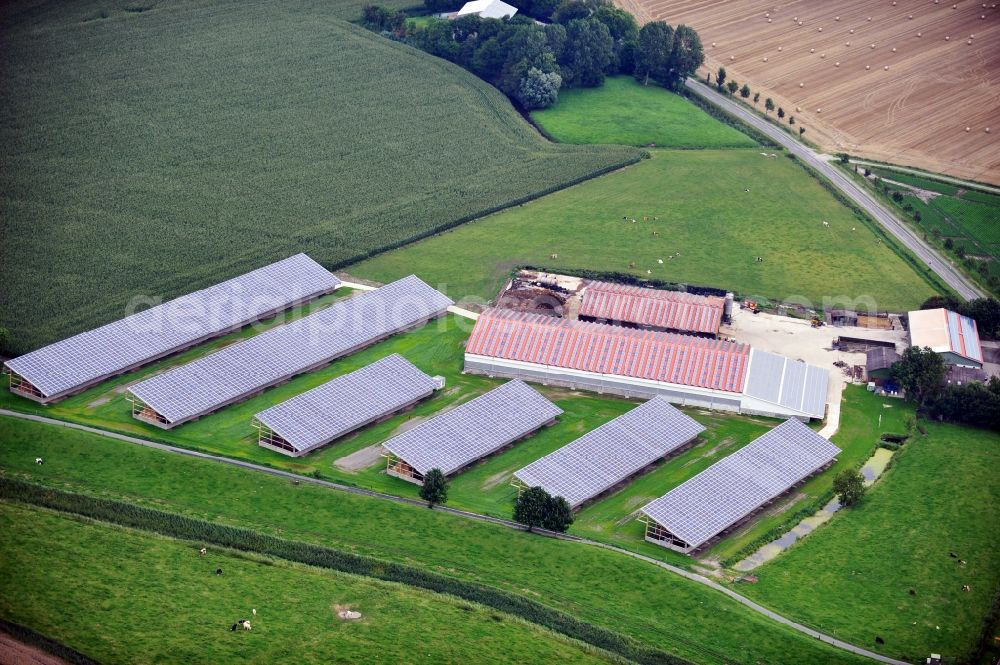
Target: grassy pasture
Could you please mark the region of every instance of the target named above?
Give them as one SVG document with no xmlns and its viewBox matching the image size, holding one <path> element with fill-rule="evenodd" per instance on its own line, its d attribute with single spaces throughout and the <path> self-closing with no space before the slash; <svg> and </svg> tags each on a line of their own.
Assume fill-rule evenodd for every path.
<svg viewBox="0 0 1000 665">
<path fill-rule="evenodd" d="M 555 269 L 586 269 L 619 271 L 656 278 L 729 289 L 741 294 L 835 306 L 870 303 L 880 309 L 899 310 L 915 307 L 935 292 L 913 269 L 840 203 L 793 162 L 783 157 L 767 158 L 752 150 L 704 151 L 654 151 L 650 160 L 373 258 L 348 268 L 359 276 L 385 281 L 414 272 L 432 284 L 444 285 L 453 297 L 493 298 L 515 265 L 527 264 Z M 638 219 L 633 225 L 622 217 Z"/>
<path fill-rule="evenodd" d="M 972 654 L 985 615 L 1000 584 L 1000 476 L 995 472 L 1000 460 L 1000 435 L 951 425 L 927 423 L 927 435 L 914 437 L 898 452 L 886 474 L 856 508 L 838 513 L 834 519 L 772 562 L 756 570 L 760 583 L 745 586 L 746 593 L 771 606 L 783 608 L 807 624 L 822 626 L 844 639 L 913 662 L 935 651 L 962 661 Z M 874 643 L 876 634 L 885 640 L 884 648 Z M 970 592 L 961 589 L 968 583 Z"/>
<path fill-rule="evenodd" d="M 174 297 L 303 250 L 326 266 L 339 265 L 636 159 L 637 151 L 629 147 L 554 145 L 544 140 L 497 90 L 458 67 L 350 24 L 364 4 L 355 0 L 267 2 L 184 0 L 140 3 L 87 0 L 77 3 L 21 1 L 0 7 L 0 148 L 4 153 L 0 191 L 0 325 L 11 330 L 10 351 L 21 352 L 122 316 L 129 299 L 135 295 Z"/>
<path fill-rule="evenodd" d="M 573 144 L 616 144 L 642 146 L 653 144 L 659 147 L 678 148 L 754 147 L 756 142 L 741 132 L 720 122 L 680 96 L 655 85 L 642 86 L 629 76 L 608 78 L 602 87 L 591 89 L 561 90 L 558 102 L 550 108 L 531 112 L 532 119 L 558 142 Z"/>
<path fill-rule="evenodd" d="M 613 552 L 572 542 L 559 541 L 459 518 L 436 511 L 332 491 L 196 459 L 177 456 L 89 434 L 0 417 L 0 472 L 40 483 L 123 500 L 216 522 L 246 527 L 285 538 L 316 543 L 421 566 L 458 578 L 475 580 L 530 597 L 558 609 L 701 663 L 862 663 L 859 659 L 786 629 L 708 590 L 650 565 Z M 34 456 L 45 457 L 45 465 L 34 465 Z"/>
<path fill-rule="evenodd" d="M 0 615 L 31 627 L 103 663 L 206 662 L 463 662 L 542 662 L 593 663 L 608 661 L 595 651 L 517 619 L 453 598 L 392 584 L 281 561 L 216 550 L 199 557 L 195 544 L 82 520 L 16 504 L 0 503 L 0 524 L 5 535 L 0 542 Z M 355 623 L 336 618 L 337 606 L 352 607 L 366 616 Z M 230 625 L 242 617 L 251 620 L 252 632 L 231 632 Z"/>
</svg>

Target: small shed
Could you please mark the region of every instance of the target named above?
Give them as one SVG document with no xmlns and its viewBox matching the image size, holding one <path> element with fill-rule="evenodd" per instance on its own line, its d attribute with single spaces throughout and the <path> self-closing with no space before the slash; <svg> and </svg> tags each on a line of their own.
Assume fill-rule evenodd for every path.
<svg viewBox="0 0 1000 665">
<path fill-rule="evenodd" d="M 858 315 L 856 311 L 841 309 L 833 309 L 828 312 L 828 324 L 838 327 L 849 326 L 853 327 L 858 325 Z"/>
<path fill-rule="evenodd" d="M 892 365 L 901 360 L 901 356 L 893 348 L 883 347 L 877 347 L 867 350 L 866 371 L 869 380 L 878 383 L 882 382 L 891 378 L 891 369 Z"/>
</svg>

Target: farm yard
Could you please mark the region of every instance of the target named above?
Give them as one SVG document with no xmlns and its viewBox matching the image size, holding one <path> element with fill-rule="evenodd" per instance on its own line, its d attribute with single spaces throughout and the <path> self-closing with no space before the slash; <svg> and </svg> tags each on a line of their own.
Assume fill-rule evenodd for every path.
<svg viewBox="0 0 1000 665">
<path fill-rule="evenodd" d="M 414 643 L 450 662 L 507 662 L 512 655 L 533 662 L 606 663 L 607 656 L 525 622 L 463 601 L 394 584 L 213 548 L 210 555 L 199 556 L 196 544 L 82 520 L 17 504 L 0 502 L 0 522 L 5 536 L 0 542 L 0 613 L 9 620 L 38 629 L 101 663 L 232 661 L 272 662 L 288 658 L 305 664 L 377 658 L 393 663 L 411 659 Z M 345 621 L 337 617 L 338 606 L 362 612 L 361 620 Z M 240 617 L 250 619 L 250 632 L 229 630 Z"/>
<path fill-rule="evenodd" d="M 1000 128 L 997 115 L 996 88 L 1000 65 L 1000 10 L 992 3 L 906 0 L 873 4 L 862 0 L 817 4 L 800 0 L 777 5 L 762 1 L 688 3 L 680 0 L 622 0 L 618 3 L 644 20 L 662 19 L 696 28 L 706 49 L 705 73 L 724 65 L 730 78 L 762 92 L 762 100 L 769 96 L 808 129 L 807 137 L 830 152 L 844 152 L 1000 185 Z"/>
<path fill-rule="evenodd" d="M 608 80 L 598 89 L 571 89 L 562 92 L 556 106 L 532 112 L 531 119 L 558 142 L 573 144 L 615 144 L 672 148 L 697 148 L 752 147 L 757 145 L 751 138 L 732 127 L 724 125 L 680 96 L 656 86 L 641 86 L 633 77 L 619 76 Z"/>
<path fill-rule="evenodd" d="M 147 6 L 121 2 L 110 12 L 106 3 L 6 3 L 0 37 L 6 95 L 0 141 L 6 155 L 0 226 L 0 326 L 10 330 L 8 352 L 21 352 L 122 316 L 135 296 L 172 297 L 303 250 L 330 268 L 637 159 L 638 151 L 628 147 L 554 145 L 542 139 L 499 92 L 462 69 L 347 23 L 359 15 L 361 2 L 215 3 L 181 0 Z M 100 259 L 79 248 L 100 248 Z"/>
<path fill-rule="evenodd" d="M 782 155 L 767 158 L 757 149 L 738 150 L 652 151 L 652 158 L 627 169 L 564 190 L 348 267 L 350 274 L 384 282 L 412 272 L 447 291 L 452 298 L 482 302 L 494 297 L 517 265 L 531 265 L 557 271 L 581 269 L 623 272 L 642 277 L 734 290 L 741 295 L 810 303 L 814 306 L 860 303 L 894 311 L 915 307 L 937 291 L 881 240 L 882 236 L 852 214 L 797 165 Z M 754 263 L 757 256 L 764 257 L 764 264 Z"/>
</svg>

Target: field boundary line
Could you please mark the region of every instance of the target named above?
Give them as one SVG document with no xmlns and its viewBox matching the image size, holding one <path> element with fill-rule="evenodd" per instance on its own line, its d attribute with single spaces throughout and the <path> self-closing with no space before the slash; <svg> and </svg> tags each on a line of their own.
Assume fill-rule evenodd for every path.
<svg viewBox="0 0 1000 665">
<path fill-rule="evenodd" d="M 345 492 L 425 508 L 425 502 L 302 475 L 253 463 L 183 448 L 75 423 L 0 408 L 0 415 L 81 431 L 167 452 L 208 460 Z M 911 665 L 907 662 L 885 656 L 833 637 L 787 618 L 708 578 L 645 555 L 616 546 L 567 534 L 535 529 L 536 534 L 603 548 L 645 562 L 721 593 L 757 613 L 815 639 L 845 651 L 891 665 Z M 527 527 L 514 521 L 445 506 L 437 506 L 435 510 L 468 519 L 495 524 L 526 532 Z"/>
<path fill-rule="evenodd" d="M 853 158 L 849 158 L 849 163 L 879 168 L 885 170 L 908 174 L 924 178 L 928 180 L 935 181 L 993 194 L 1000 195 L 1000 188 L 992 185 L 967 180 L 941 174 L 931 173 L 914 168 Z"/>
</svg>

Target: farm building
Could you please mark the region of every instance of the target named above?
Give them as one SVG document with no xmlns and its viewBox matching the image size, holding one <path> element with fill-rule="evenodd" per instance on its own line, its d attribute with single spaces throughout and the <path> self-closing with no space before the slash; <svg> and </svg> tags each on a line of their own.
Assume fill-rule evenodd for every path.
<svg viewBox="0 0 1000 665">
<path fill-rule="evenodd" d="M 334 379 L 256 414 L 253 421 L 259 432 L 258 441 L 259 445 L 293 457 L 301 456 L 367 425 L 385 418 L 422 400 L 444 385 L 443 378 L 435 379 L 425 374 L 399 354 L 393 354 L 362 368 Z"/>
<path fill-rule="evenodd" d="M 696 439 L 706 428 L 680 412 L 661 397 L 655 397 L 623 415 L 608 422 L 561 448 L 514 473 L 515 484 L 519 489 L 540 486 L 552 496 L 562 497 L 574 508 L 621 483 L 651 464 L 682 449 Z"/>
<path fill-rule="evenodd" d="M 133 416 L 140 420 L 168 429 L 249 397 L 299 374 L 313 370 L 405 330 L 419 326 L 443 314 L 453 302 L 412 275 L 382 287 L 347 299 L 290 323 L 282 325 L 134 385 L 128 391 L 133 403 Z"/>
<path fill-rule="evenodd" d="M 512 17 L 518 12 L 517 8 L 501 0 L 473 0 L 464 4 L 454 15 L 455 18 L 470 15 L 477 15 L 482 18 L 501 19 L 505 17 Z"/>
<path fill-rule="evenodd" d="M 841 450 L 799 421 L 791 418 L 734 453 L 716 463 L 641 509 L 646 527 L 645 540 L 684 553 L 689 553 L 703 547 L 711 540 L 742 521 L 833 461 Z"/>
<path fill-rule="evenodd" d="M 525 383 L 515 380 L 504 384 L 454 409 L 439 415 L 385 442 L 383 446 L 387 451 L 387 474 L 421 485 L 424 475 L 432 469 L 439 469 L 445 476 L 453 474 L 479 459 L 497 451 L 527 436 L 545 425 L 551 424 L 562 411 Z"/>
<path fill-rule="evenodd" d="M 479 318 L 466 345 L 465 364 L 466 372 L 522 379 L 572 388 L 646 399 L 660 395 L 672 403 L 728 411 L 806 420 L 824 417 L 828 382 L 828 371 L 771 353 L 752 349 L 747 345 L 686 335 L 642 330 L 488 308 Z"/>
<path fill-rule="evenodd" d="M 891 378 L 891 369 L 892 365 L 901 360 L 901 356 L 896 352 L 894 348 L 882 347 L 876 347 L 868 350 L 866 354 L 866 373 L 869 380 L 877 382 L 882 382 Z"/>
<path fill-rule="evenodd" d="M 595 281 L 588 283 L 583 291 L 579 319 L 583 321 L 600 322 L 657 331 L 694 334 L 714 338 L 718 336 L 726 302 L 724 298 Z"/>
<path fill-rule="evenodd" d="M 340 285 L 340 281 L 305 254 L 298 254 L 205 289 L 199 290 L 100 327 L 60 341 L 5 362 L 5 370 L 10 374 L 10 391 L 44 404 L 50 403 L 79 392 L 113 376 L 128 372 L 157 360 L 333 291 Z"/>
<path fill-rule="evenodd" d="M 955 365 L 983 369 L 983 354 L 975 320 L 942 308 L 913 311 L 908 313 L 910 342 L 912 346 L 927 347 L 940 354 L 948 365 Z"/>
</svg>

